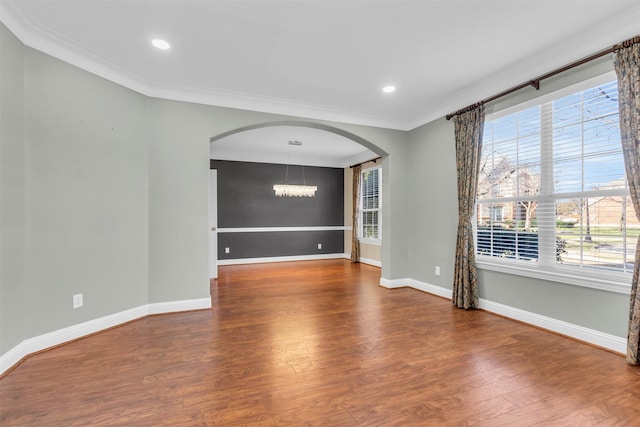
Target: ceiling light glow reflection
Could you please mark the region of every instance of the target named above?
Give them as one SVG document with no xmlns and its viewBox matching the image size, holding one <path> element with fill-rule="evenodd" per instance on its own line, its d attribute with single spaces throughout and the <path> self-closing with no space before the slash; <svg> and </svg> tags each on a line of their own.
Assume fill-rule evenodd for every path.
<svg viewBox="0 0 640 427">
<path fill-rule="evenodd" d="M 167 50 L 170 48 L 170 44 L 166 41 L 161 39 L 153 39 L 151 43 L 155 47 L 162 50 Z"/>
</svg>

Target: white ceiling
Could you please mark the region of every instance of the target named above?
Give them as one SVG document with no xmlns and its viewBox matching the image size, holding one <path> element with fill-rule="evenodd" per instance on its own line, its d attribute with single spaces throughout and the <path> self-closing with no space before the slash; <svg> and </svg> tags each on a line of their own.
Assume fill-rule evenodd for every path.
<svg viewBox="0 0 640 427">
<path fill-rule="evenodd" d="M 378 155 L 361 145 L 345 137 L 318 129 L 295 126 L 275 126 L 255 129 L 239 132 L 212 142 L 210 152 L 212 159 L 225 160 L 238 160 L 254 162 L 321 166 L 326 167 L 345 167 L 376 158 Z M 290 146 L 288 141 L 299 141 L 303 144 L 299 146 Z"/>
<path fill-rule="evenodd" d="M 0 0 L 0 18 L 25 44 L 149 96 L 312 118 L 408 130 L 640 33 L 640 1 L 614 0 L 409 1 L 247 0 L 213 1 L 161 0 L 116 1 Z M 164 38 L 173 45 L 169 51 L 158 51 L 150 45 L 151 38 Z M 398 87 L 394 94 L 382 94 L 381 88 L 389 83 Z M 295 136 L 284 134 L 279 136 L 283 145 Z"/>
</svg>

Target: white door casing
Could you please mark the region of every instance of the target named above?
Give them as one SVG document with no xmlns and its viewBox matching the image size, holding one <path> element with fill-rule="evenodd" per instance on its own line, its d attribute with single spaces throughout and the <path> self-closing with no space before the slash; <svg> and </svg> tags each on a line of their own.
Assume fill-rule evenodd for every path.
<svg viewBox="0 0 640 427">
<path fill-rule="evenodd" d="M 217 262 L 218 255 L 217 226 L 217 170 L 210 170 L 209 179 L 209 278 L 214 279 L 218 277 Z"/>
</svg>

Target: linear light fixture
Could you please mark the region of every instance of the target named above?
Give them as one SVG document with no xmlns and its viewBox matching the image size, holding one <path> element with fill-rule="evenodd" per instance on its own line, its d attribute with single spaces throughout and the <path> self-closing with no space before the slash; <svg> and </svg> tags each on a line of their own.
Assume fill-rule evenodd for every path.
<svg viewBox="0 0 640 427">
<path fill-rule="evenodd" d="M 317 186 L 307 186 L 304 172 L 304 167 L 302 165 L 303 185 L 298 185 L 288 184 L 288 174 L 290 159 L 291 146 L 301 146 L 303 142 L 296 140 L 289 141 L 288 159 L 285 176 L 285 184 L 274 184 L 273 188 L 276 197 L 314 197 L 317 190 Z"/>
<path fill-rule="evenodd" d="M 317 186 L 298 185 L 280 184 L 274 184 L 273 189 L 277 197 L 314 197 L 317 190 Z"/>
</svg>

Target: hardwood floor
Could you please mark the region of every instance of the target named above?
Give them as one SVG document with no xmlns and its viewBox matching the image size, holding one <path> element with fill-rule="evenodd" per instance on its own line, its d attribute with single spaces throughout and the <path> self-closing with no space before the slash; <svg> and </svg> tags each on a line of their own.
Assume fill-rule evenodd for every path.
<svg viewBox="0 0 640 427">
<path fill-rule="evenodd" d="M 481 311 L 465 311 L 452 308 L 450 301 L 411 289 L 386 289 L 378 286 L 380 269 L 343 260 L 318 261 L 221 267 L 218 281 L 211 284 L 213 310 L 151 316 L 30 357 L 0 381 L 0 424 L 4 426 L 214 426 L 284 426 L 288 425 L 369 426 L 416 426 L 449 425 L 522 426 L 538 425 L 577 426 L 640 425 L 640 369 L 627 365 L 623 357 Z"/>
</svg>

